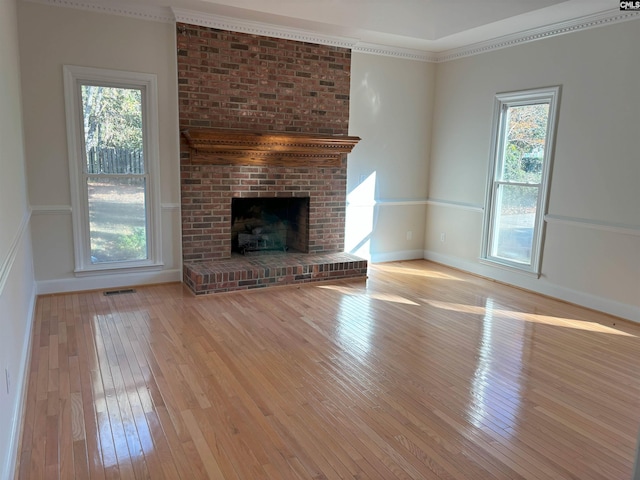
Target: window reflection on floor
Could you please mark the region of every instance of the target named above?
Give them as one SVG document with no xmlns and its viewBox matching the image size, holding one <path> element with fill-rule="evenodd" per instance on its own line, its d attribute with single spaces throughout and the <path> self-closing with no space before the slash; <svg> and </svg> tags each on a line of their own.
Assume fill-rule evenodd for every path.
<svg viewBox="0 0 640 480">
<path fill-rule="evenodd" d="M 520 376 L 519 372 L 522 368 L 523 343 L 525 323 L 521 322 L 512 322 L 509 326 L 509 338 L 505 338 L 504 331 L 504 325 L 498 326 L 500 320 L 494 317 L 494 300 L 487 297 L 485 304 L 485 312 L 482 322 L 482 332 L 478 348 L 478 359 L 472 382 L 470 396 L 470 404 L 467 414 L 469 422 L 479 429 L 488 429 L 501 432 L 503 436 L 510 437 L 519 413 L 521 393 Z"/>
<path fill-rule="evenodd" d="M 370 299 L 366 296 L 342 295 L 339 302 L 337 337 L 342 347 L 357 358 L 365 359 L 370 352 L 372 336 L 374 332 L 375 320 L 371 313 Z"/>
<path fill-rule="evenodd" d="M 151 411 L 152 402 L 147 385 L 154 381 L 149 371 L 140 369 L 134 354 L 135 349 L 139 347 L 122 331 L 121 318 L 110 315 L 94 315 L 92 327 L 94 334 L 97 364 L 91 368 L 92 389 L 97 426 L 96 443 L 101 446 L 102 456 L 102 464 L 106 468 L 129 463 L 144 462 L 144 455 L 148 455 L 155 449 L 145 410 Z"/>
</svg>

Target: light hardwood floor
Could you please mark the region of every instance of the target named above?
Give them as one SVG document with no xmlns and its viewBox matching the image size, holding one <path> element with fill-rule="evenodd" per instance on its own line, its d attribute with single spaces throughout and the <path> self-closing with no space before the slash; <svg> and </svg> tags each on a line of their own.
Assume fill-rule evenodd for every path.
<svg viewBox="0 0 640 480">
<path fill-rule="evenodd" d="M 43 296 L 38 301 L 18 478 L 282 479 L 630 479 L 640 419 L 640 326 L 421 261 L 372 265 L 368 281 L 280 288 L 195 298 L 178 284 L 138 288 L 136 293 L 108 297 L 99 292 Z"/>
</svg>

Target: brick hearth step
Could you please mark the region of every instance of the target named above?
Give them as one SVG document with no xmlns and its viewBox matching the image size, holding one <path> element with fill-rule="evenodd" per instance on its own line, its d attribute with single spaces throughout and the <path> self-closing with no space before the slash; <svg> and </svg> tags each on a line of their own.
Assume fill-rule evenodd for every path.
<svg viewBox="0 0 640 480">
<path fill-rule="evenodd" d="M 312 254 L 283 253 L 281 254 L 250 256 L 234 255 L 229 259 L 185 263 L 183 269 L 184 282 L 197 295 L 243 290 L 273 286 L 352 278 L 366 278 L 368 261 L 348 253 Z"/>
</svg>

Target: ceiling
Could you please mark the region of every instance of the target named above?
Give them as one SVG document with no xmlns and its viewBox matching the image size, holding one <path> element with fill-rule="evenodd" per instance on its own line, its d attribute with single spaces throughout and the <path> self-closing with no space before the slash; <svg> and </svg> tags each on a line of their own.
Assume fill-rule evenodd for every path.
<svg viewBox="0 0 640 480">
<path fill-rule="evenodd" d="M 524 35 L 546 28 L 562 27 L 582 19 L 589 23 L 592 16 L 603 18 L 619 14 L 619 0 L 125 0 L 81 0 L 73 3 L 96 4 L 106 11 L 113 10 L 116 5 L 125 5 L 130 8 L 173 11 L 176 17 L 192 14 L 200 18 L 224 18 L 227 23 L 237 21 L 269 28 L 309 32 L 316 35 L 349 39 L 355 44 L 361 44 L 413 50 L 437 54 L 515 35 Z M 62 0 L 49 0 L 50 3 L 69 4 Z"/>
</svg>

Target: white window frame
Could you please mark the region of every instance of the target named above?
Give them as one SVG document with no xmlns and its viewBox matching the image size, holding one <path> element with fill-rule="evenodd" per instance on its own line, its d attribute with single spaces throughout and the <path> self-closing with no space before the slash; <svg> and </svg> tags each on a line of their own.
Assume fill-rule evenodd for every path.
<svg viewBox="0 0 640 480">
<path fill-rule="evenodd" d="M 157 75 L 78 66 L 64 65 L 63 70 L 70 179 L 75 265 L 75 276 L 93 275 L 104 273 L 124 273 L 159 269 L 163 267 L 161 242 L 159 153 Z M 146 182 L 147 259 L 142 260 L 101 263 L 93 264 L 91 260 L 89 210 L 87 189 L 84 182 L 86 165 L 84 149 L 81 85 L 98 85 L 119 88 L 141 89 L 142 95 L 143 135 Z"/>
<path fill-rule="evenodd" d="M 530 274 L 539 277 L 541 273 L 542 254 L 545 229 L 544 217 L 547 211 L 551 174 L 553 163 L 554 151 L 561 86 L 550 87 L 497 94 L 495 98 L 489 168 L 486 192 L 481 259 L 482 262 Z M 506 124 L 506 117 L 505 113 L 508 107 L 527 105 L 537 103 L 549 103 L 549 114 L 540 184 L 522 184 L 529 186 L 539 186 L 532 245 L 531 260 L 530 264 L 525 264 L 490 255 L 495 229 L 497 201 L 497 186 L 502 183 L 498 178 L 499 170 L 502 166 L 504 149 L 504 131 Z"/>
</svg>

